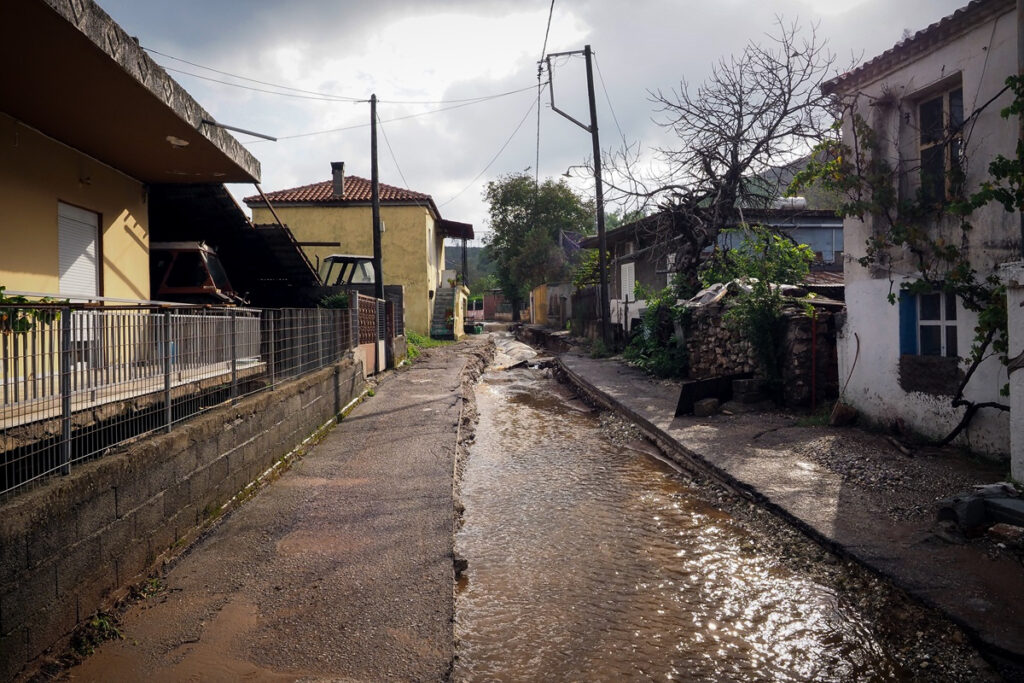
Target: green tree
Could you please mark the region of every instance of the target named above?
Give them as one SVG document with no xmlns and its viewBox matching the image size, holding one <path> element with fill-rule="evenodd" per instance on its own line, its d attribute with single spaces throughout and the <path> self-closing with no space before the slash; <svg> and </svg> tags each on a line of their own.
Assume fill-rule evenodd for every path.
<svg viewBox="0 0 1024 683">
<path fill-rule="evenodd" d="M 705 286 L 718 282 L 728 282 L 735 279 L 748 278 L 748 289 L 740 293 L 726 315 L 726 321 L 741 333 L 752 344 L 765 375 L 770 390 L 778 396 L 782 388 L 782 354 L 785 332 L 784 309 L 787 302 L 776 285 L 798 283 L 806 277 L 815 255 L 807 245 L 800 245 L 768 228 L 754 225 L 725 231 L 742 235 L 742 241 L 736 249 L 717 249 L 700 270 L 700 278 Z"/>
<path fill-rule="evenodd" d="M 530 289 L 543 282 L 568 278 L 571 267 L 559 239 L 562 230 L 590 234 L 593 221 L 593 207 L 563 183 L 548 179 L 538 185 L 530 174 L 522 172 L 507 175 L 488 183 L 484 196 L 489 205 L 488 221 L 490 232 L 485 239 L 485 255 L 495 266 L 494 274 L 505 295 L 513 305 L 513 311 L 517 311 Z"/>
</svg>

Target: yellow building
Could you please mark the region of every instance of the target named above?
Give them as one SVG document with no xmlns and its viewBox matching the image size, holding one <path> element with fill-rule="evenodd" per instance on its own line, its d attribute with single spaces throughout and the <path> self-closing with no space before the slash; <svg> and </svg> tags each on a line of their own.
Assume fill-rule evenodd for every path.
<svg viewBox="0 0 1024 683">
<path fill-rule="evenodd" d="M 442 219 L 434 202 L 429 195 L 381 183 L 379 189 L 383 234 L 381 242 L 383 279 L 385 285 L 403 285 L 406 329 L 429 335 L 436 301 L 441 290 L 453 288 L 445 274 L 445 237 L 468 239 L 473 237 L 472 226 Z M 373 255 L 371 185 L 367 179 L 344 175 L 344 163 L 334 162 L 331 180 L 265 194 L 281 221 L 288 226 L 310 260 L 317 266 L 330 254 Z M 261 196 L 255 195 L 244 200 L 252 210 L 254 223 L 269 223 L 276 220 Z"/>
<path fill-rule="evenodd" d="M 257 182 L 260 164 L 222 129 L 203 122 L 213 119 L 91 0 L 4 0 L 0 5 L 0 62 L 6 66 L 0 70 L 0 203 L 5 207 L 0 229 L 0 284 L 10 291 L 34 292 L 75 299 L 108 298 L 149 299 L 150 192 L 155 188 L 172 184 L 220 184 L 226 182 Z"/>
</svg>

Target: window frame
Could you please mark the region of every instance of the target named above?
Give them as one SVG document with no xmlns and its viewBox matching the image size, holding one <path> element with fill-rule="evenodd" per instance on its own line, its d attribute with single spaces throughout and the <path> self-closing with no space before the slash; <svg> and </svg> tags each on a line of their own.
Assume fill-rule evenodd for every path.
<svg viewBox="0 0 1024 683">
<path fill-rule="evenodd" d="M 900 293 L 899 304 L 900 354 L 905 355 L 959 358 L 958 350 L 958 304 L 955 295 L 939 290 L 915 294 L 904 291 Z M 924 328 L 932 329 L 937 327 L 937 339 L 925 339 Z M 935 297 L 936 304 L 934 313 L 925 310 L 927 299 Z M 939 353 L 924 351 L 937 348 Z"/>
<path fill-rule="evenodd" d="M 918 180 L 921 197 L 925 203 L 935 205 L 944 204 L 958 197 L 962 191 L 962 179 L 957 179 L 954 170 L 962 168 L 963 134 L 964 113 L 963 106 L 963 85 L 958 77 L 955 82 L 949 83 L 941 89 L 920 97 L 916 100 L 917 134 L 915 144 L 918 155 L 919 169 Z M 937 128 L 926 124 L 924 108 L 937 102 L 939 106 Z M 940 153 L 942 164 L 942 191 L 939 197 L 938 184 L 932 179 L 935 171 L 929 168 L 935 163 L 937 149 Z"/>
</svg>

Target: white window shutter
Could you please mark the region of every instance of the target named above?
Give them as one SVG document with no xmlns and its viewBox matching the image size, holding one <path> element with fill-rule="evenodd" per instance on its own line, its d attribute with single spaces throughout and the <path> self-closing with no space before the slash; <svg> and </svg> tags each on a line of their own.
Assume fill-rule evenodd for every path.
<svg viewBox="0 0 1024 683">
<path fill-rule="evenodd" d="M 64 296 L 81 297 L 94 297 L 99 295 L 98 233 L 99 223 L 98 214 L 63 203 L 58 203 L 59 293 Z"/>
</svg>

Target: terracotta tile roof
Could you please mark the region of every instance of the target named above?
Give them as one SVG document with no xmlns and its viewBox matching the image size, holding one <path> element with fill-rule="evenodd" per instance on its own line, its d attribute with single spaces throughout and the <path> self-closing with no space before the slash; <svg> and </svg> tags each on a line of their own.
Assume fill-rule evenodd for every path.
<svg viewBox="0 0 1024 683">
<path fill-rule="evenodd" d="M 315 183 L 294 188 L 274 191 L 266 193 L 267 198 L 274 204 L 318 204 L 367 203 L 371 201 L 371 182 L 364 178 L 346 175 L 344 181 L 344 194 L 340 199 L 333 196 L 333 185 L 331 180 Z M 379 187 L 381 203 L 422 203 L 430 207 L 436 215 L 440 215 L 430 195 L 380 183 Z M 244 198 L 244 202 L 251 207 L 259 207 L 263 205 L 263 200 L 258 194 Z"/>
<path fill-rule="evenodd" d="M 850 71 L 828 81 L 821 87 L 824 94 L 843 93 L 871 79 L 882 75 L 902 63 L 928 52 L 937 44 L 954 37 L 981 22 L 1013 10 L 1015 6 L 1015 0 L 972 0 L 968 4 L 898 43 L 893 47 Z"/>
</svg>

